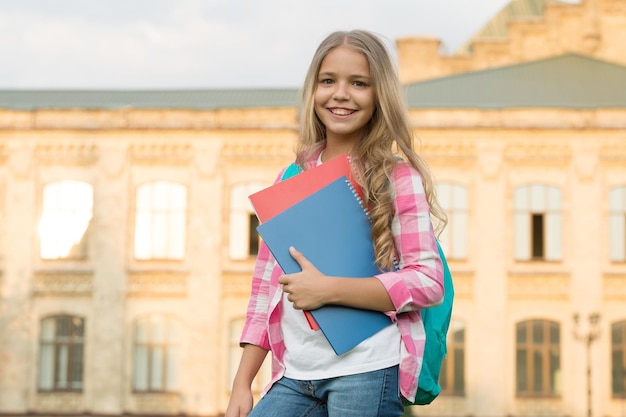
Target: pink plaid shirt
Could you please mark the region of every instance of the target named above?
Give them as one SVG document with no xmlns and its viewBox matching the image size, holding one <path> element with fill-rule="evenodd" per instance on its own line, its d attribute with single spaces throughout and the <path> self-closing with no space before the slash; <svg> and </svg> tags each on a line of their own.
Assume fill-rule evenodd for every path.
<svg viewBox="0 0 626 417">
<path fill-rule="evenodd" d="M 398 326 L 402 340 L 400 366 L 400 390 L 404 398 L 413 401 L 417 390 L 417 383 L 422 364 L 425 336 L 420 309 L 440 304 L 443 298 L 443 268 L 438 253 L 427 201 L 419 173 L 406 162 L 398 162 L 393 172 L 394 201 L 395 215 L 392 222 L 392 227 L 398 262 L 398 270 L 376 276 L 385 287 L 396 309 L 387 313 Z M 240 340 L 242 344 L 254 344 L 272 352 L 272 379 L 265 392 L 284 374 L 283 360 L 285 348 L 280 325 L 282 289 L 277 280 L 283 273 L 265 244 L 261 243 L 252 279 L 252 289 L 244 329 Z M 319 153 L 306 162 L 309 168 L 315 166 Z"/>
</svg>

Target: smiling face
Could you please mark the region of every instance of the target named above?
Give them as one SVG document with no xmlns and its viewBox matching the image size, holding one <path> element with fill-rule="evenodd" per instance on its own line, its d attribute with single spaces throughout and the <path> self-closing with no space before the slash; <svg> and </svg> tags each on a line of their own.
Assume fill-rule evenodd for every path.
<svg viewBox="0 0 626 417">
<path fill-rule="evenodd" d="M 363 54 L 345 46 L 340 46 L 331 50 L 322 61 L 319 72 L 314 97 L 315 112 L 326 128 L 326 139 L 328 143 L 335 143 L 344 147 L 352 147 L 364 134 L 364 130 L 374 113 L 376 105 L 374 88 L 372 82 L 368 61 Z"/>
</svg>

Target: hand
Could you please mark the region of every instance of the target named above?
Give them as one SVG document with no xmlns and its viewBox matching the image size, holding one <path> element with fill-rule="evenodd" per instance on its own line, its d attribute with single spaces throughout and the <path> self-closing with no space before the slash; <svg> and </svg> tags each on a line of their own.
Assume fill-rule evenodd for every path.
<svg viewBox="0 0 626 417">
<path fill-rule="evenodd" d="M 304 310 L 313 310 L 319 308 L 325 304 L 328 296 L 329 280 L 330 278 L 323 274 L 309 261 L 305 257 L 302 253 L 298 252 L 295 248 L 291 247 L 289 250 L 292 257 L 300 266 L 302 271 L 297 273 L 284 275 L 279 278 L 278 282 L 283 285 L 283 290 L 287 295 L 288 300 L 293 303 L 293 308 Z"/>
<path fill-rule="evenodd" d="M 224 416 L 227 417 L 245 417 L 249 414 L 252 409 L 253 405 L 253 398 L 251 390 L 234 388 L 232 393 L 231 398 Z"/>
</svg>

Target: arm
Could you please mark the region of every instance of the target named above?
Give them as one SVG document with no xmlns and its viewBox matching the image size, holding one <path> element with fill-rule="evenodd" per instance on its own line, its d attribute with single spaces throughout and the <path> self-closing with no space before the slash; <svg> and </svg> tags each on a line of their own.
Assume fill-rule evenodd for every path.
<svg viewBox="0 0 626 417">
<path fill-rule="evenodd" d="M 302 272 L 282 276 L 279 281 L 295 308 L 314 309 L 326 304 L 337 304 L 360 308 L 397 313 L 424 308 L 440 303 L 443 297 L 443 271 L 430 218 L 430 211 L 419 174 L 407 164 L 399 164 L 394 171 L 394 203 L 395 213 L 392 228 L 398 258 L 399 270 L 383 273 L 375 277 L 353 278 L 331 277 L 323 275 L 300 253 L 291 248 L 291 254 L 302 268 Z"/>
<path fill-rule="evenodd" d="M 252 409 L 253 405 L 252 383 L 264 361 L 268 351 L 260 347 L 249 344 L 245 344 L 242 356 L 233 384 L 231 397 L 224 417 L 246 417 Z"/>
</svg>

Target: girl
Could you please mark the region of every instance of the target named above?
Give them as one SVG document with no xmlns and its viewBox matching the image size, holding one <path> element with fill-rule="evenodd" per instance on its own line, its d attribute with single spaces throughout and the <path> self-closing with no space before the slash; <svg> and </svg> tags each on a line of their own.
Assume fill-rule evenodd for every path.
<svg viewBox="0 0 626 417">
<path fill-rule="evenodd" d="M 377 37 L 367 31 L 333 32 L 319 46 L 313 58 L 304 83 L 300 142 L 295 161 L 305 170 L 344 154 L 350 154 L 356 176 L 359 180 L 370 215 L 375 256 L 381 271 L 393 271 L 359 279 L 325 276 L 294 247 L 289 250 L 302 269 L 300 273 L 284 275 L 265 245 L 261 246 L 253 276 L 252 291 L 246 322 L 241 340 L 244 351 L 234 382 L 226 417 L 373 416 L 402 416 L 404 399 L 413 400 L 416 392 L 424 345 L 424 332 L 419 310 L 440 303 L 443 297 L 443 274 L 430 215 L 443 226 L 447 220 L 435 198 L 432 179 L 425 163 L 413 150 L 413 140 L 399 82 L 388 51 Z M 336 356 L 320 331 L 311 330 L 302 311 L 315 309 L 326 304 L 336 304 L 385 312 L 394 322 L 343 355 Z M 273 377 L 264 395 L 254 409 L 251 385 L 268 351 L 272 352 Z"/>
</svg>

